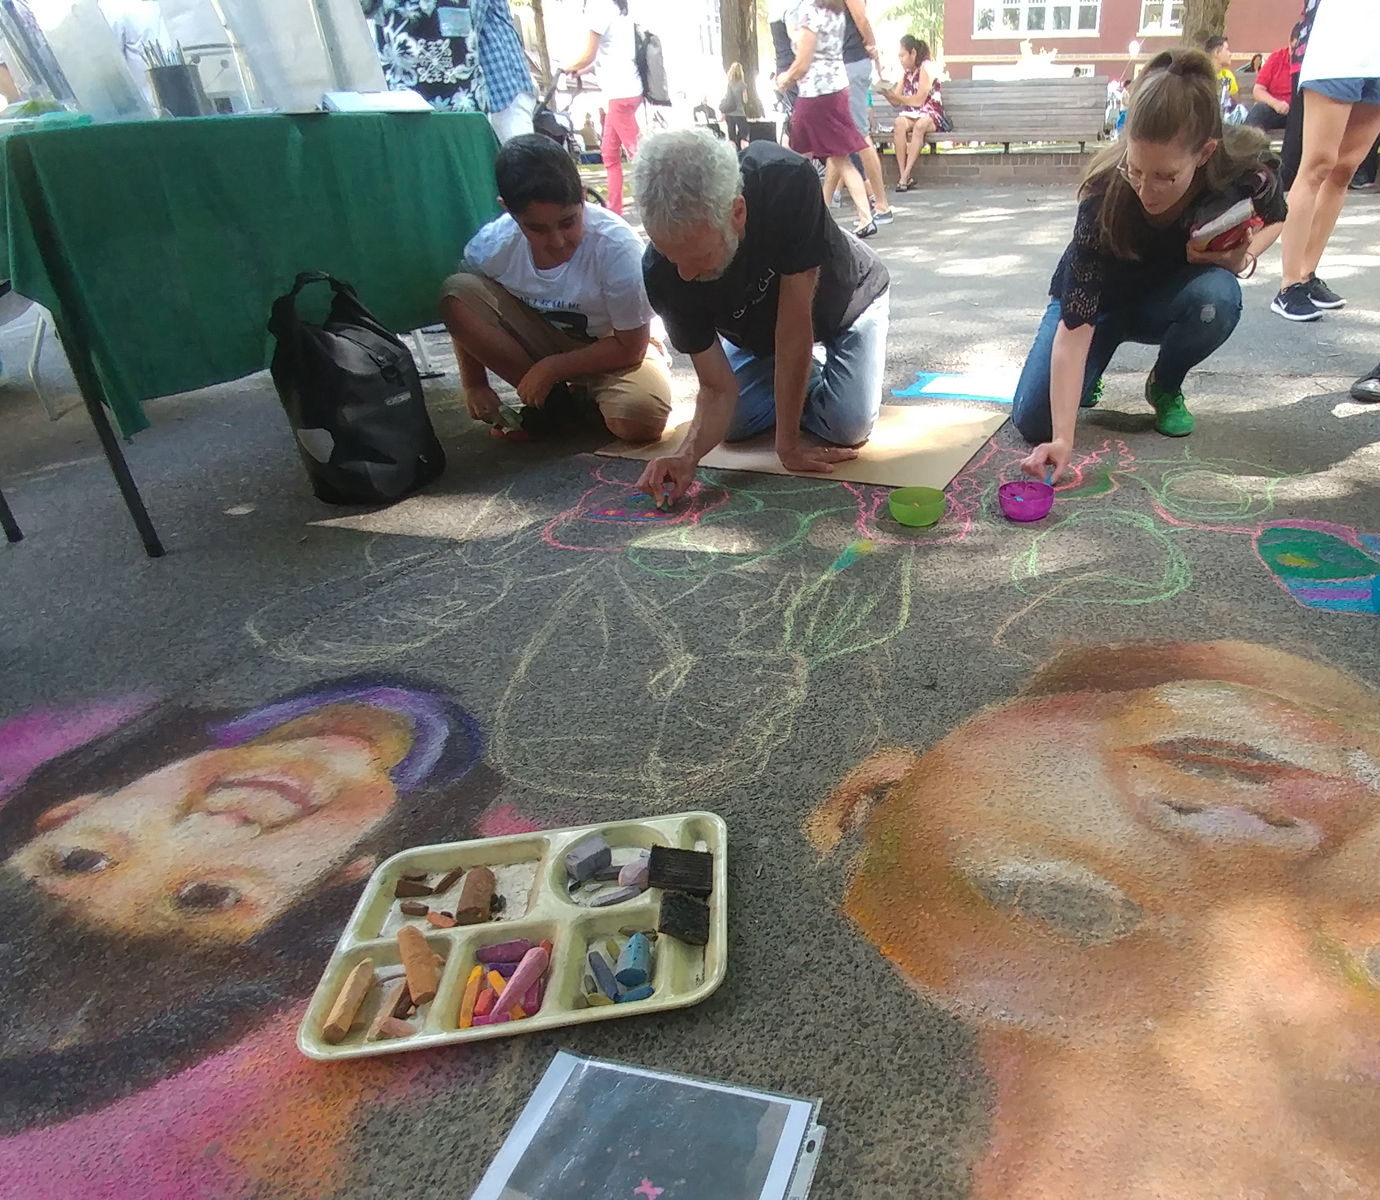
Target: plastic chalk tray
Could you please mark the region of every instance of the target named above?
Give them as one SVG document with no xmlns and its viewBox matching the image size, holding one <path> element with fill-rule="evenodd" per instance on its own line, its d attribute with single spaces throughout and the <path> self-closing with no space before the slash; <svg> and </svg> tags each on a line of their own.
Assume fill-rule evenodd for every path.
<svg viewBox="0 0 1380 1200">
<path fill-rule="evenodd" d="M 297 1045 L 310 1058 L 329 1061 L 431 1048 L 692 1006 L 709 997 L 725 979 L 727 961 L 727 829 L 720 816 L 703 811 L 408 849 L 389 858 L 374 871 L 335 948 L 298 1030 Z M 654 845 L 708 850 L 714 854 L 713 890 L 708 899 L 710 926 L 708 945 L 698 948 L 661 933 L 654 941 L 652 996 L 639 1001 L 581 1008 L 589 952 L 628 929 L 655 930 L 662 894 L 657 888 L 604 908 L 591 905 L 593 884 L 580 888 L 569 883 L 564 861 L 565 852 L 597 833 L 612 847 L 615 866 Z M 457 1025 L 461 1000 L 479 948 L 517 939 L 553 943 L 541 1009 L 521 1019 L 463 1029 Z M 424 916 L 405 916 L 394 893 L 403 875 L 426 871 L 431 882 L 450 872 L 482 865 L 492 869 L 505 905 L 490 921 L 435 929 Z M 441 963 L 436 996 L 407 1019 L 417 1030 L 412 1035 L 369 1041 L 366 1035 L 392 982 L 403 977 L 397 931 L 404 923 L 418 926 Z M 375 980 L 348 1033 L 334 1045 L 321 1036 L 332 1006 L 354 967 L 367 958 L 374 963 Z M 434 909 L 452 912 L 463 882 L 459 879 L 445 893 L 419 898 Z"/>
</svg>

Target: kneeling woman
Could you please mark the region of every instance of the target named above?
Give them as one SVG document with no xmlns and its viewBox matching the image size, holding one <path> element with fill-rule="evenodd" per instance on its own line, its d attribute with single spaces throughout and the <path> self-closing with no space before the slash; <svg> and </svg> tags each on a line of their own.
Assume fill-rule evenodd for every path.
<svg viewBox="0 0 1380 1200">
<path fill-rule="evenodd" d="M 1136 84 L 1126 122 L 1126 137 L 1096 158 L 1083 183 L 1074 234 L 1051 281 L 1051 300 L 1023 369 L 1013 402 L 1013 423 L 1036 448 L 1021 464 L 1030 475 L 1059 477 L 1071 459 L 1078 408 L 1097 403 L 1102 376 L 1119 344 L 1128 341 L 1159 345 L 1159 356 L 1146 382 L 1145 397 L 1155 411 L 1155 429 L 1166 436 L 1187 436 L 1195 427 L 1181 391 L 1186 374 L 1227 340 L 1239 320 L 1242 302 L 1238 278 L 1254 272 L 1256 255 L 1272 242 L 1287 211 L 1266 139 L 1256 130 L 1222 124 L 1215 71 L 1207 55 L 1195 50 L 1170 50 L 1155 56 Z M 1189 245 L 1189 233 L 1214 200 L 1232 194 L 1249 195 L 1265 227 L 1234 249 L 1219 252 L 1199 251 Z"/>
</svg>

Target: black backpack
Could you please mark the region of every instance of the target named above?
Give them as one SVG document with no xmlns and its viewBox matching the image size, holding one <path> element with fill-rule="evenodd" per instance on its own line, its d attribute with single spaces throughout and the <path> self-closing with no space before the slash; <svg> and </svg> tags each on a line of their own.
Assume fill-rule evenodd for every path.
<svg viewBox="0 0 1380 1200">
<path fill-rule="evenodd" d="M 672 106 L 664 62 L 663 50 L 659 37 L 653 32 L 634 26 L 635 42 L 635 65 L 642 83 L 642 97 L 648 103 L 655 106 Z"/>
<path fill-rule="evenodd" d="M 411 354 L 402 341 L 372 316 L 350 285 L 318 272 L 299 273 L 291 291 L 275 300 L 268 328 L 277 340 L 270 371 L 316 497 L 332 505 L 393 503 L 437 478 L 445 469 L 445 456 L 426 411 L 420 379 Z M 334 294 L 328 317 L 320 327 L 299 319 L 294 301 L 305 285 L 327 281 Z"/>
</svg>

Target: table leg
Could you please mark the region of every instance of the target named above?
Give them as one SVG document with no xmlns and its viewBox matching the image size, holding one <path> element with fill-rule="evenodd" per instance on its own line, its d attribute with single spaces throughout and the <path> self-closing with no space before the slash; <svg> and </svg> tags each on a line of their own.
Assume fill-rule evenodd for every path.
<svg viewBox="0 0 1380 1200">
<path fill-rule="evenodd" d="M 128 510 L 135 524 L 148 557 L 161 557 L 165 552 L 141 498 L 101 401 L 89 395 L 86 389 L 82 388 L 83 400 Z"/>
<path fill-rule="evenodd" d="M 3 530 L 9 542 L 14 543 L 21 541 L 24 536 L 13 516 L 2 492 L 0 492 L 0 526 Z"/>
</svg>

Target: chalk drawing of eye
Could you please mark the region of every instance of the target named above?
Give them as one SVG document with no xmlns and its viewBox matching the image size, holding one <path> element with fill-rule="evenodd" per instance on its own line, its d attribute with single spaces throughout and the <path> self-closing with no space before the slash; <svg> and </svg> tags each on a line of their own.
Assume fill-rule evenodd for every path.
<svg viewBox="0 0 1380 1200">
<path fill-rule="evenodd" d="M 92 849 L 75 847 L 61 850 L 54 856 L 53 866 L 56 871 L 72 874 L 85 874 L 103 871 L 114 864 L 107 854 Z"/>
<path fill-rule="evenodd" d="M 972 864 L 961 869 L 967 878 L 993 907 L 1005 910 L 1040 925 L 1056 937 L 1086 947 L 1111 944 L 1129 935 L 1143 919 L 1143 910 L 1111 882 L 1077 864 L 1060 861 L 1015 861 L 992 864 Z"/>
<path fill-rule="evenodd" d="M 176 907 L 191 913 L 205 913 L 223 911 L 233 907 L 241 898 L 238 890 L 227 885 L 198 882 L 184 885 L 173 895 L 173 902 Z"/>
</svg>

